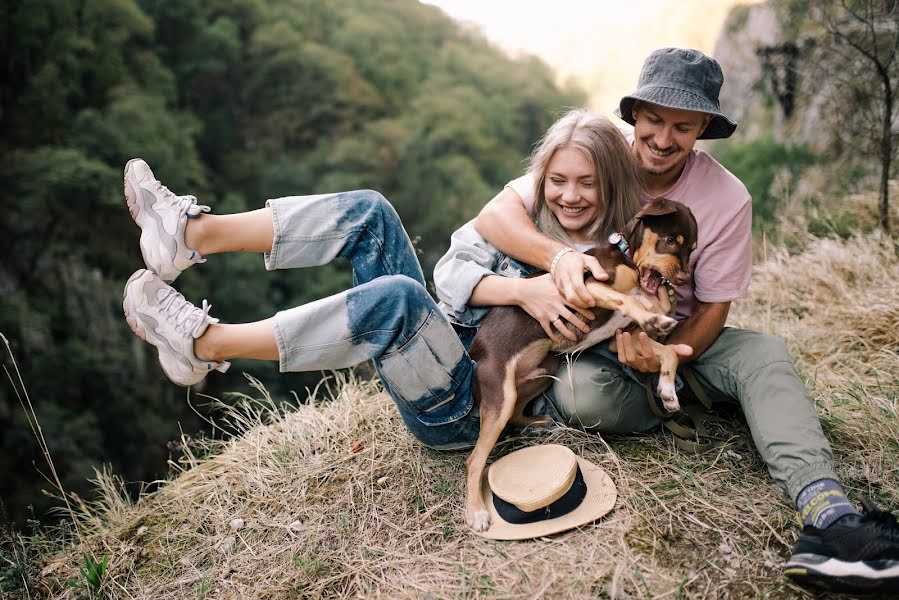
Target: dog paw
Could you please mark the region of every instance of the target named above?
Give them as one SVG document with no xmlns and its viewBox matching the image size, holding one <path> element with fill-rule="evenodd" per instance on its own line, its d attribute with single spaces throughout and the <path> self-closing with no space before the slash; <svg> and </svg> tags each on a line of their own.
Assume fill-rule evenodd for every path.
<svg viewBox="0 0 899 600">
<path fill-rule="evenodd" d="M 477 510 L 467 518 L 468 525 L 476 532 L 484 532 L 489 528 L 490 522 L 489 514 L 486 508 L 482 508 Z"/>
<path fill-rule="evenodd" d="M 679 400 L 676 394 L 674 385 L 660 381 L 657 390 L 662 402 L 664 408 L 667 412 L 672 413 L 680 410 Z"/>
<path fill-rule="evenodd" d="M 649 335 L 666 335 L 672 331 L 673 331 L 677 324 L 677 321 L 673 318 L 663 315 L 651 315 L 641 326 Z"/>
</svg>

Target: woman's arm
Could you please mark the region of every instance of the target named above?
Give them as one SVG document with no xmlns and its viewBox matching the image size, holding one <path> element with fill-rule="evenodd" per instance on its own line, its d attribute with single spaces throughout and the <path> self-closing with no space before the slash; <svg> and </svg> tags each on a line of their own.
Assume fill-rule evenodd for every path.
<svg viewBox="0 0 899 600">
<path fill-rule="evenodd" d="M 476 306 L 519 305 L 530 315 L 536 319 L 549 337 L 554 338 L 557 331 L 570 340 L 576 341 L 576 336 L 569 328 L 564 326 L 566 321 L 573 324 L 584 333 L 589 332 L 589 327 L 580 317 L 589 321 L 593 319 L 593 314 L 588 309 L 567 307 L 565 300 L 559 293 L 548 273 L 537 277 L 527 278 L 520 278 L 497 276 L 493 275 L 482 278 L 471 294 L 469 305 Z"/>
<path fill-rule="evenodd" d="M 546 333 L 552 337 L 555 326 L 551 324 L 558 316 L 572 323 L 584 332 L 588 330 L 587 325 L 567 306 L 548 275 L 528 279 L 498 276 L 494 271 L 501 256 L 498 250 L 477 233 L 471 221 L 452 234 L 450 247 L 435 267 L 434 278 L 437 296 L 440 301 L 442 310 L 455 321 L 470 326 L 476 325 L 486 312 L 483 307 L 502 305 L 518 305 L 540 322 Z M 573 340 L 575 335 L 565 327 L 561 330 L 564 336 Z M 575 309 L 588 319 L 592 319 L 592 313 L 585 309 Z"/>
<path fill-rule="evenodd" d="M 566 246 L 540 233 L 527 213 L 523 199 L 513 190 L 507 186 L 483 208 L 473 224 L 478 233 L 499 250 L 511 257 L 549 272 L 554 257 Z M 583 274 L 589 270 L 597 280 L 603 281 L 608 277 L 596 259 L 578 252 L 567 252 L 560 257 L 552 274 L 556 287 L 570 305 L 588 308 L 595 306 L 595 301 L 585 286 Z"/>
</svg>

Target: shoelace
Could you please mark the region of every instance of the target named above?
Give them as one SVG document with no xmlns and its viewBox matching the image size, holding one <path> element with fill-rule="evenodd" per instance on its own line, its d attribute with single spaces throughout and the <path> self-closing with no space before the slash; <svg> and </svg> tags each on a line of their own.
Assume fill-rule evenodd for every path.
<svg viewBox="0 0 899 600">
<path fill-rule="evenodd" d="M 181 196 L 177 195 L 159 181 L 155 179 L 151 182 L 157 192 L 170 201 L 175 208 L 181 213 L 186 213 L 189 217 L 193 217 L 203 213 L 207 213 L 211 211 L 211 207 L 204 205 L 198 205 L 196 196 L 190 195 Z"/>
<path fill-rule="evenodd" d="M 164 297 L 160 299 L 159 310 L 169 319 L 176 330 L 186 335 L 193 336 L 200 326 L 206 323 L 217 323 L 219 319 L 208 317 L 211 306 L 204 298 L 201 308 L 193 305 L 174 289 L 170 288 Z"/>
</svg>

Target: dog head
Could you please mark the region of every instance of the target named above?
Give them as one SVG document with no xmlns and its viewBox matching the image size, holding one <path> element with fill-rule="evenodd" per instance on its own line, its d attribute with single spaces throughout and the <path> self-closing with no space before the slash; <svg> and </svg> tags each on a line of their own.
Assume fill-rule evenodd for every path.
<svg viewBox="0 0 899 600">
<path fill-rule="evenodd" d="M 690 253 L 696 248 L 698 227 L 690 209 L 683 204 L 663 198 L 659 198 L 645 205 L 628 223 L 625 230 L 625 237 L 633 253 L 633 259 L 639 271 L 640 288 L 652 296 L 657 291 L 663 277 L 676 286 L 687 283 L 691 276 L 689 262 Z"/>
</svg>

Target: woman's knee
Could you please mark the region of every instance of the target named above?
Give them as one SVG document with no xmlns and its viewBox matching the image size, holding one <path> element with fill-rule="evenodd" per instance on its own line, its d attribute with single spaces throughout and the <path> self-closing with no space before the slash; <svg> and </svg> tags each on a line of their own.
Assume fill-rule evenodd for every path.
<svg viewBox="0 0 899 600">
<path fill-rule="evenodd" d="M 424 286 L 413 278 L 406 275 L 397 274 L 383 276 L 375 280 L 381 297 L 386 301 L 406 307 L 417 307 L 436 308 L 435 302 Z"/>
<path fill-rule="evenodd" d="M 399 222 L 398 214 L 392 205 L 383 194 L 375 190 L 368 189 L 354 191 L 349 193 L 352 197 L 352 205 L 355 209 L 363 211 L 367 215 L 367 220 L 376 219 L 382 220 L 386 222 Z"/>
</svg>

